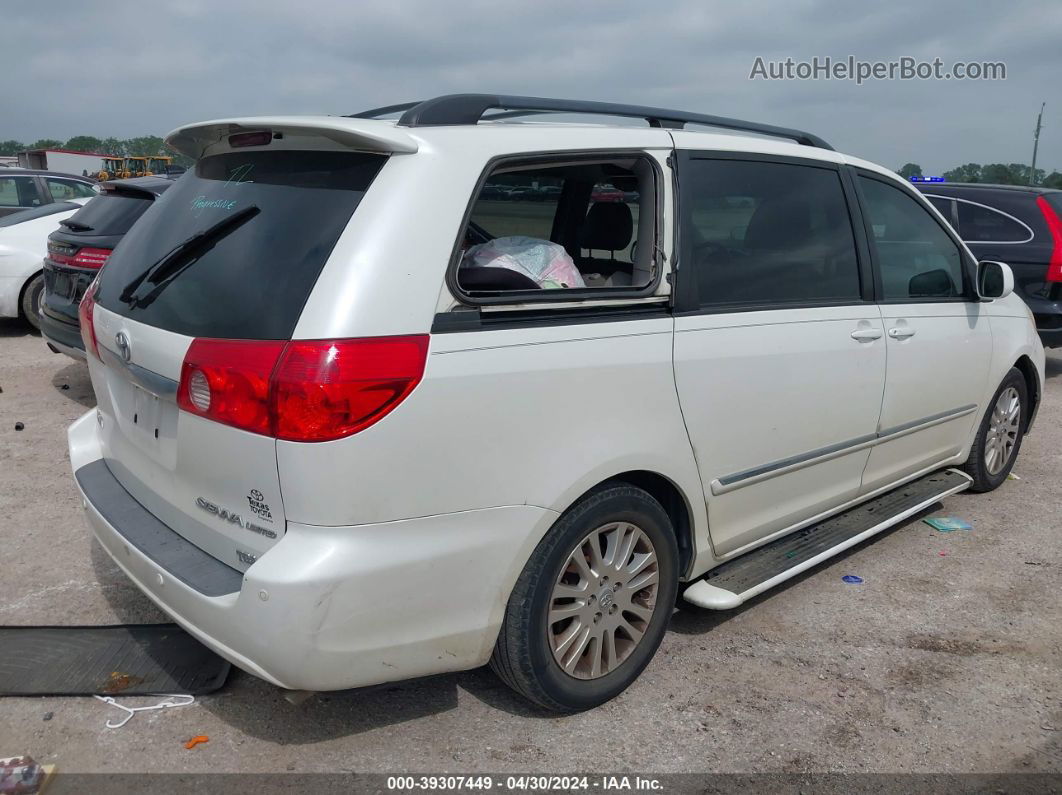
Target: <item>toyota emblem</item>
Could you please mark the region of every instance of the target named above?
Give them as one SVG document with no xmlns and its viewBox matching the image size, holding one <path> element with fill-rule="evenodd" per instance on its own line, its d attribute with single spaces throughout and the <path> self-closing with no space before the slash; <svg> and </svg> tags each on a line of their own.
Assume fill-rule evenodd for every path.
<svg viewBox="0 0 1062 795">
<path fill-rule="evenodd" d="M 131 359 L 131 352 L 129 340 L 127 336 L 124 332 L 118 332 L 115 337 L 115 343 L 122 358 L 125 362 L 129 362 Z"/>
</svg>

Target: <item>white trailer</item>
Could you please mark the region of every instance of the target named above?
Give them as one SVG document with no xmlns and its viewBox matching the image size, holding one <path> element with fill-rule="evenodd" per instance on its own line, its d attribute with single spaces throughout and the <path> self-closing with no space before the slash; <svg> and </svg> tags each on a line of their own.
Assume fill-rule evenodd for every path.
<svg viewBox="0 0 1062 795">
<path fill-rule="evenodd" d="M 25 168 L 40 169 L 78 175 L 95 176 L 103 167 L 103 159 L 108 155 L 62 149 L 40 149 L 20 152 L 18 156 L 19 165 Z"/>
</svg>

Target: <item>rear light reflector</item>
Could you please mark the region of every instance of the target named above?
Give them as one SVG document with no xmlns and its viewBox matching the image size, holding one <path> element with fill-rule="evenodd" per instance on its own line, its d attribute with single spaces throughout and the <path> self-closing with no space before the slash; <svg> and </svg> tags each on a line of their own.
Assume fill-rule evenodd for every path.
<svg viewBox="0 0 1062 795">
<path fill-rule="evenodd" d="M 1047 282 L 1062 282 L 1062 221 L 1054 209 L 1044 196 L 1037 197 L 1037 203 L 1043 215 L 1053 241 L 1053 247 L 1046 277 Z"/>
<path fill-rule="evenodd" d="M 101 269 L 111 254 L 112 249 L 91 248 L 87 247 L 78 249 L 71 246 L 63 246 L 49 242 L 48 257 L 53 263 L 61 265 L 69 265 L 91 269 Z"/>
<path fill-rule="evenodd" d="M 100 359 L 100 355 L 94 325 L 94 316 L 95 296 L 98 285 L 98 276 L 86 290 L 79 304 L 78 312 L 79 318 L 79 327 L 82 339 L 86 352 Z"/>
<path fill-rule="evenodd" d="M 367 428 L 391 412 L 416 387 L 423 375 L 430 338 L 426 335 L 358 339 L 298 341 L 255 341 L 195 339 L 184 359 L 177 400 L 181 409 L 237 428 L 290 441 L 315 442 L 339 439 Z"/>
</svg>

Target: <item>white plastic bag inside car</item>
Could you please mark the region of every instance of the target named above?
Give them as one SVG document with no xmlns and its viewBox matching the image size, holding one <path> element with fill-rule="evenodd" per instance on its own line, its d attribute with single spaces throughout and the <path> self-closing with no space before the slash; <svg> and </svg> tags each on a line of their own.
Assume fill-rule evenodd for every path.
<svg viewBox="0 0 1062 795">
<path fill-rule="evenodd" d="M 496 267 L 512 270 L 531 278 L 540 288 L 583 288 L 585 284 L 580 273 L 571 258 L 563 247 L 550 241 L 524 236 L 508 236 L 494 239 L 486 243 L 475 245 L 468 248 L 463 258 L 462 267 Z"/>
</svg>

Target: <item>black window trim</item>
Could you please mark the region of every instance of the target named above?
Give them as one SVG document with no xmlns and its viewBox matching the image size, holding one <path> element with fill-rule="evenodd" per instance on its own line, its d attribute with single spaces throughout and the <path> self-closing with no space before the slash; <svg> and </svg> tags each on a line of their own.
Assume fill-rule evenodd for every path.
<svg viewBox="0 0 1062 795">
<path fill-rule="evenodd" d="M 501 155 L 490 159 L 482 171 L 468 202 L 457 233 L 446 272 L 445 283 L 452 297 L 464 306 L 454 307 L 450 312 L 463 311 L 470 307 L 510 306 L 539 303 L 568 304 L 581 301 L 629 299 L 634 300 L 654 296 L 659 285 L 667 261 L 660 243 L 663 228 L 663 174 L 659 164 L 647 149 L 603 148 L 604 149 L 556 150 Z M 466 293 L 458 284 L 457 275 L 465 232 L 470 221 L 480 192 L 489 178 L 500 165 L 531 166 L 562 162 L 596 161 L 639 158 L 650 163 L 655 179 L 655 211 L 653 253 L 652 265 L 655 275 L 646 287 L 635 289 L 604 287 L 556 290 L 508 291 L 501 295 L 473 296 Z M 544 308 L 538 310 L 547 314 L 561 311 L 562 307 Z"/>
<path fill-rule="evenodd" d="M 876 288 L 860 205 L 852 179 L 843 163 L 804 157 L 726 150 L 709 150 L 677 149 L 676 153 L 674 226 L 675 232 L 672 272 L 675 316 L 708 315 L 798 309 L 855 306 L 863 307 L 874 303 Z M 828 299 L 809 301 L 778 302 L 773 301 L 700 305 L 696 274 L 685 275 L 683 264 L 688 258 L 682 238 L 682 228 L 684 224 L 684 202 L 682 178 L 694 160 L 731 160 L 804 166 L 833 171 L 838 175 L 849 219 L 855 249 L 860 288 L 860 299 Z"/>
<path fill-rule="evenodd" d="M 880 262 L 873 241 L 873 233 L 869 221 L 864 220 L 863 232 L 868 242 L 874 275 L 876 302 L 880 305 L 926 304 L 943 303 L 975 303 L 981 300 L 974 288 L 975 282 L 976 262 L 954 228 L 939 220 L 936 212 L 927 211 L 927 214 L 957 247 L 960 253 L 963 279 L 963 291 L 961 295 L 952 297 L 909 297 L 897 299 L 885 299 Z M 853 166 L 847 166 L 852 174 L 852 181 L 861 205 L 866 206 L 866 198 L 859 184 L 859 177 L 865 177 L 895 188 L 911 197 L 924 208 L 931 205 L 925 195 L 903 182 L 896 181 L 876 172 Z"/>
</svg>

